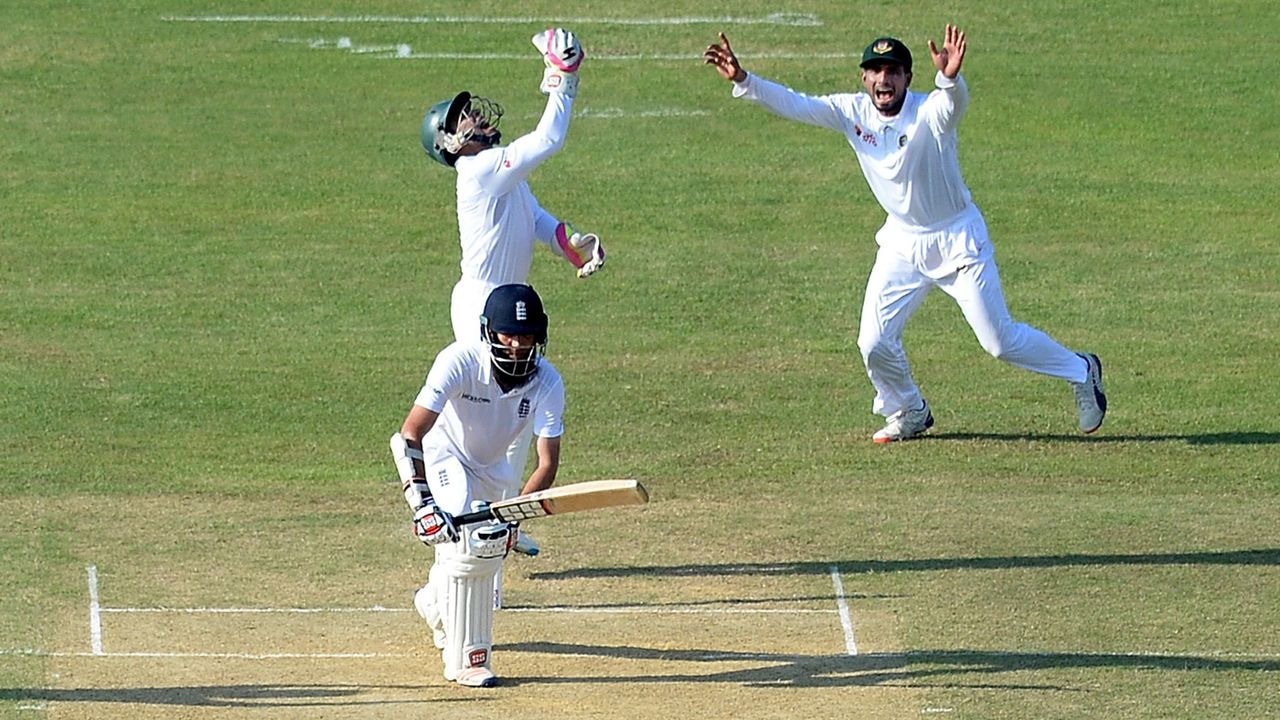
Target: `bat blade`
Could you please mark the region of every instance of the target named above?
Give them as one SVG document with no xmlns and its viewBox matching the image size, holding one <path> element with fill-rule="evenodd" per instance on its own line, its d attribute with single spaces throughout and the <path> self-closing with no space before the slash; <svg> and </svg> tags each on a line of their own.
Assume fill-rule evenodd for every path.
<svg viewBox="0 0 1280 720">
<path fill-rule="evenodd" d="M 506 522 L 512 522 L 553 515 L 578 512 L 619 506 L 645 504 L 648 500 L 648 492 L 637 480 L 628 479 L 590 481 L 552 488 L 492 503 L 487 509 L 472 513 L 463 514 L 455 517 L 455 524 L 466 524 L 494 519 Z"/>
</svg>

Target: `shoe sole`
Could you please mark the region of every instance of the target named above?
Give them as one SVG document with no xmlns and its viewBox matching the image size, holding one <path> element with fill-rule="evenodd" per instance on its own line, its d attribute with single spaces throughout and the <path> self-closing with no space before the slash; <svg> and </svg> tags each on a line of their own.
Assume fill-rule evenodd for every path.
<svg viewBox="0 0 1280 720">
<path fill-rule="evenodd" d="M 873 436 L 873 443 L 880 444 L 887 444 L 915 439 L 922 437 L 926 431 L 933 427 L 934 423 L 934 419 L 931 413 L 926 418 L 924 429 L 912 435 L 900 438 L 885 437 L 881 438 Z"/>
<path fill-rule="evenodd" d="M 497 677 L 490 672 L 481 672 L 477 669 L 472 669 L 462 670 L 455 682 L 464 687 L 489 688 L 496 686 L 499 683 Z"/>
</svg>

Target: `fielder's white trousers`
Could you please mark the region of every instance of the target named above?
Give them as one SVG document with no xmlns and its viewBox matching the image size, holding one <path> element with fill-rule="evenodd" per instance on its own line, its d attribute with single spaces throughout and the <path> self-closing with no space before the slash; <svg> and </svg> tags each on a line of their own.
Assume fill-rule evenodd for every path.
<svg viewBox="0 0 1280 720">
<path fill-rule="evenodd" d="M 1031 371 L 1077 383 L 1086 380 L 1087 366 L 1081 358 L 1038 329 L 1013 320 L 1006 306 L 993 253 L 984 241 L 981 251 L 958 270 L 938 278 L 930 278 L 901 253 L 881 245 L 868 280 L 862 312 L 858 343 L 869 378 L 876 392 L 872 411 L 887 417 L 901 410 L 919 408 L 923 399 L 912 376 L 902 342 L 905 325 L 933 287 L 938 287 L 955 300 L 984 350 L 996 358 Z"/>
</svg>

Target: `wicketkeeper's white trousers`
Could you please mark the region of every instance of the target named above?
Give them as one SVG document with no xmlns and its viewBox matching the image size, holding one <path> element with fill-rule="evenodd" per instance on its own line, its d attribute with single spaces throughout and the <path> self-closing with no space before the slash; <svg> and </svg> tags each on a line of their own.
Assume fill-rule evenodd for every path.
<svg viewBox="0 0 1280 720">
<path fill-rule="evenodd" d="M 496 285 L 491 282 L 464 277 L 456 283 L 451 295 L 451 320 L 456 341 L 468 342 L 481 337 L 480 319 L 489 295 Z M 524 473 L 532 441 L 533 429 L 531 424 L 514 440 L 507 453 L 508 461 L 516 471 L 514 483 L 503 497 L 513 497 L 519 494 L 524 482 Z"/>
<path fill-rule="evenodd" d="M 868 376 L 876 392 L 872 411 L 886 417 L 901 410 L 919 408 L 923 398 L 912 376 L 902 342 L 905 325 L 933 287 L 938 287 L 955 300 L 984 350 L 996 358 L 1025 369 L 1071 382 L 1084 382 L 1088 369 L 1081 358 L 1038 329 L 1013 320 L 1006 306 L 994 257 L 989 245 L 983 241 L 980 252 L 960 269 L 938 278 L 929 277 L 901 253 L 881 245 L 867 283 L 858 341 Z"/>
</svg>

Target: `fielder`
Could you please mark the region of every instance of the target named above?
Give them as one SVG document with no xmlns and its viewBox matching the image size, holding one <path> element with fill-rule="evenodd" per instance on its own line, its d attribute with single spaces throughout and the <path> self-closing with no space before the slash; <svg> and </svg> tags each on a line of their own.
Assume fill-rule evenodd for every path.
<svg viewBox="0 0 1280 720">
<path fill-rule="evenodd" d="M 470 687 L 490 687 L 498 683 L 491 667 L 493 617 L 499 601 L 496 579 L 515 538 L 516 527 L 499 521 L 456 528 L 452 516 L 477 508 L 476 504 L 500 500 L 520 476 L 505 455 L 510 443 L 529 427 L 537 437 L 537 466 L 523 486 L 524 493 L 550 488 L 558 473 L 565 395 L 560 373 L 544 358 L 548 321 L 539 295 L 527 284 L 503 284 L 491 291 L 478 324 L 484 341 L 477 338 L 454 342 L 438 354 L 399 432 L 391 437 L 390 446 L 418 539 L 434 547 L 435 556 L 427 583 L 415 593 L 414 606 L 431 628 L 435 645 L 442 650 L 445 679 Z"/>
<path fill-rule="evenodd" d="M 461 250 L 461 276 L 451 294 L 451 318 L 456 341 L 474 340 L 477 319 L 491 290 L 506 283 L 527 283 L 536 241 L 544 243 L 572 264 L 580 278 L 588 277 L 604 266 L 606 254 L 597 234 L 581 234 L 542 208 L 532 193 L 526 179 L 530 173 L 564 146 L 584 50 L 573 32 L 552 28 L 533 37 L 533 44 L 544 57 L 545 68 L 540 90 L 547 95 L 547 105 L 535 130 L 503 147 L 498 126 L 504 110 L 496 102 L 464 92 L 435 104 L 426 112 L 421 129 L 422 146 L 433 160 L 456 170 L 456 199 Z M 519 476 L 529 455 L 529 434 L 514 441 L 508 455 Z M 539 551 L 533 539 L 522 534 L 516 546 L 517 551 L 534 556 Z M 507 493 L 514 494 L 518 488 L 510 487 Z"/>
<path fill-rule="evenodd" d="M 957 127 L 970 99 L 960 70 L 966 51 L 965 33 L 948 24 L 941 50 L 930 39 L 928 46 L 936 73 L 933 93 L 907 91 L 912 79 L 912 57 L 906 45 L 892 37 L 876 38 L 863 52 L 861 79 L 866 92 L 808 96 L 744 71 L 724 35 L 704 52 L 704 60 L 734 84 L 732 96 L 750 100 L 785 118 L 842 132 L 853 149 L 874 195 L 888 216 L 876 235 L 878 252 L 866 286 L 858 343 L 867 373 L 876 392 L 872 411 L 887 417 L 886 425 L 871 438 L 878 444 L 918 437 L 934 424 L 932 413 L 911 374 L 902 343 L 905 324 L 932 288 L 939 287 L 956 301 L 982 347 L 993 356 L 1010 364 L 1069 382 L 1074 390 L 1080 431 L 1091 434 L 1101 426 L 1106 410 L 1101 364 L 1096 354 L 1071 352 L 1039 329 L 1014 321 L 1007 309 L 986 224 L 961 176 L 957 154 Z"/>
</svg>

